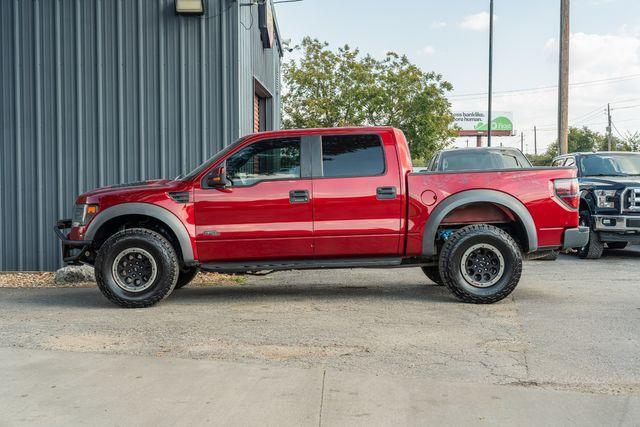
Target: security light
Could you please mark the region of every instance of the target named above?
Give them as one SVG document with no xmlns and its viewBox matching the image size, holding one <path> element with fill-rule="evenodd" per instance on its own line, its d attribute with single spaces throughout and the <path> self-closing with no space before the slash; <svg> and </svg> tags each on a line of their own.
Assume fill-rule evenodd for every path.
<svg viewBox="0 0 640 427">
<path fill-rule="evenodd" d="M 202 15 L 204 12 L 204 5 L 203 0 L 176 0 L 175 5 L 177 14 L 188 15 Z"/>
</svg>

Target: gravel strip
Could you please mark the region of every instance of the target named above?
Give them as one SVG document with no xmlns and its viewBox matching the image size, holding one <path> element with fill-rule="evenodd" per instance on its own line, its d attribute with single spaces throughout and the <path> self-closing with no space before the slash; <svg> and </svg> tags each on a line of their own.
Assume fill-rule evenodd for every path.
<svg viewBox="0 0 640 427">
<path fill-rule="evenodd" d="M 62 284 L 54 282 L 54 272 L 0 272 L 0 288 L 83 288 L 96 286 L 95 282 L 66 283 Z M 206 286 L 229 285 L 241 285 L 245 283 L 245 278 L 242 276 L 237 276 L 225 275 L 217 273 L 199 273 L 190 285 L 199 287 Z"/>
</svg>

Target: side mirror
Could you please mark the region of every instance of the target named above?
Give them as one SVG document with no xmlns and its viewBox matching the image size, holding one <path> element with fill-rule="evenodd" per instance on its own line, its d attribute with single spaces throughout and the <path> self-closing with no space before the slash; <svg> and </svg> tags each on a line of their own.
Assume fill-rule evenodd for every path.
<svg viewBox="0 0 640 427">
<path fill-rule="evenodd" d="M 229 186 L 229 182 L 227 178 L 225 168 L 223 167 L 219 167 L 209 173 L 205 179 L 206 187 L 209 188 L 225 188 Z"/>
</svg>

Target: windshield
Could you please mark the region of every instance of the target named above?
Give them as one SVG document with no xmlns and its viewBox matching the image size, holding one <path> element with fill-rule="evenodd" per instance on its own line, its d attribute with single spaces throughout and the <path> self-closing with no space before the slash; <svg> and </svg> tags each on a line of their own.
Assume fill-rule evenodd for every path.
<svg viewBox="0 0 640 427">
<path fill-rule="evenodd" d="M 581 172 L 582 176 L 636 176 L 640 175 L 640 155 L 634 154 L 594 154 L 590 155 L 582 156 L 580 160 Z"/>
<path fill-rule="evenodd" d="M 238 145 L 244 141 L 248 137 L 244 137 L 237 140 L 232 144 L 224 148 L 188 174 L 186 176 L 178 178 L 178 180 L 183 181 L 190 181 L 194 179 L 212 165 L 217 162 L 220 158 L 224 156 L 231 151 Z"/>
<path fill-rule="evenodd" d="M 441 169 L 446 172 L 453 171 L 486 170 L 528 168 L 532 166 L 523 154 L 515 150 L 465 150 L 463 151 L 452 151 L 442 153 Z"/>
</svg>

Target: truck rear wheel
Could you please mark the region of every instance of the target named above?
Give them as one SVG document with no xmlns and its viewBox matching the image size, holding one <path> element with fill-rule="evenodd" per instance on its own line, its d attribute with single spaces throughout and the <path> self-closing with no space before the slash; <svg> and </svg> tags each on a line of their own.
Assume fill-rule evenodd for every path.
<svg viewBox="0 0 640 427">
<path fill-rule="evenodd" d="M 199 267 L 191 267 L 189 268 L 181 269 L 178 278 L 175 289 L 180 289 L 186 286 L 191 283 L 191 282 L 195 277 L 199 271 Z"/>
<path fill-rule="evenodd" d="M 462 228 L 452 235 L 443 245 L 439 261 L 440 269 L 443 281 L 449 290 L 459 299 L 465 302 L 480 304 L 495 303 L 507 297 L 517 286 L 521 277 L 522 265 L 522 256 L 518 245 L 511 236 L 499 228 L 488 225 L 473 225 Z"/>
<path fill-rule="evenodd" d="M 438 286 L 443 286 L 444 284 L 441 277 L 439 267 L 437 266 L 427 266 L 425 267 L 421 267 L 422 270 L 427 277 L 429 279 Z"/>
<path fill-rule="evenodd" d="M 126 308 L 139 308 L 152 306 L 167 297 L 173 290 L 176 284 L 180 270 L 176 253 L 170 242 L 160 234 L 150 230 L 138 228 L 124 230 L 113 235 L 104 243 L 98 252 L 95 264 L 95 276 L 99 289 L 108 299 L 116 304 Z"/>
</svg>

